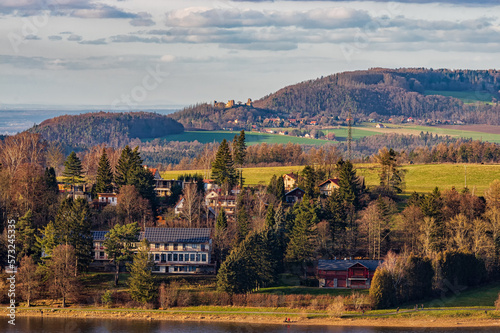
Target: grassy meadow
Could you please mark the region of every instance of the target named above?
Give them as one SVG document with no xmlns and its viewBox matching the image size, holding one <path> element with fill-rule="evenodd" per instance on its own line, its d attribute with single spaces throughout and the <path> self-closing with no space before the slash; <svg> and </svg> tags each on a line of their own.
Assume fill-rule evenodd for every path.
<svg viewBox="0 0 500 333">
<path fill-rule="evenodd" d="M 421 193 L 431 192 L 436 186 L 443 190 L 453 187 L 459 189 L 465 187 L 465 176 L 467 176 L 467 187 L 472 191 L 478 195 L 482 195 L 492 181 L 496 179 L 500 179 L 500 165 L 462 164 L 427 164 L 423 165 L 404 165 L 403 168 L 407 170 L 406 175 L 406 192 L 411 193 L 414 191 Z M 243 174 L 246 185 L 267 185 L 273 174 L 280 175 L 291 172 L 298 172 L 302 170 L 304 166 L 287 166 L 283 167 L 275 167 L 243 168 Z M 376 164 L 356 164 L 357 174 L 365 177 L 365 182 L 367 186 L 373 186 L 378 185 L 378 175 L 379 169 Z M 179 175 L 187 173 L 197 173 L 204 174 L 205 170 L 189 170 L 181 171 L 176 170 L 170 171 L 162 172 L 162 177 L 166 179 L 176 179 Z"/>
<path fill-rule="evenodd" d="M 444 96 L 453 97 L 461 100 L 465 103 L 470 103 L 483 102 L 487 103 L 492 101 L 492 94 L 488 92 L 484 91 L 445 91 L 429 90 L 425 90 L 423 95 L 440 95 Z"/>
<path fill-rule="evenodd" d="M 285 144 L 289 142 L 300 144 L 317 145 L 322 145 L 332 141 L 307 138 L 304 138 L 275 134 L 252 132 L 245 132 L 246 141 L 247 145 L 250 145 L 262 143 L 278 143 Z M 237 131 L 186 131 L 184 133 L 166 136 L 162 138 L 171 141 L 197 141 L 201 143 L 221 142 L 224 139 L 231 141 L 233 140 L 234 136 L 240 133 Z"/>
</svg>

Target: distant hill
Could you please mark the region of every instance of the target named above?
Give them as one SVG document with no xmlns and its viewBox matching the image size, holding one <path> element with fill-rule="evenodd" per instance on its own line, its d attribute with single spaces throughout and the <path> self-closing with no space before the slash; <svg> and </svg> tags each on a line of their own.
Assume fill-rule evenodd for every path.
<svg viewBox="0 0 500 333">
<path fill-rule="evenodd" d="M 462 121 L 468 123 L 478 123 L 500 125 L 499 109 L 497 102 L 500 98 L 500 70 L 462 70 L 411 68 L 395 69 L 375 68 L 369 70 L 340 73 L 288 86 L 277 91 L 254 102 L 252 107 L 237 107 L 221 110 L 210 104 L 195 105 L 175 113 L 171 116 L 186 125 L 196 128 L 215 129 L 225 127 L 227 122 L 238 117 L 245 121 L 249 119 L 255 121 L 259 116 L 280 115 L 290 118 L 302 118 L 307 117 L 322 120 L 323 124 L 332 124 L 332 120 L 346 120 L 349 107 L 356 118 L 364 119 L 397 116 L 412 117 L 421 119 Z"/>
<path fill-rule="evenodd" d="M 377 68 L 368 70 L 341 73 L 314 80 L 307 81 L 286 87 L 255 102 L 254 106 L 287 113 L 296 113 L 303 116 L 330 116 L 345 117 L 347 106 L 351 107 L 353 113 L 367 116 L 373 113 L 384 116 L 407 116 L 423 118 L 430 117 L 437 114 L 443 117 L 448 117 L 468 111 L 462 99 L 456 98 L 448 92 L 461 92 L 461 96 L 470 96 L 469 101 L 485 100 L 478 97 L 490 96 L 490 102 L 499 100 L 500 80 L 500 72 L 495 70 L 455 70 L 441 69 L 437 70 L 420 68 L 414 69 L 392 69 Z M 428 94 L 429 90 L 435 94 Z"/>
<path fill-rule="evenodd" d="M 67 147 L 79 147 L 84 148 L 104 143 L 104 144 L 115 147 L 121 147 L 127 144 L 131 140 L 136 138 L 141 139 L 162 137 L 166 135 L 183 133 L 184 129 L 183 125 L 174 120 L 169 117 L 155 113 L 145 112 L 111 113 L 113 112 L 99 112 L 95 113 L 86 113 L 78 115 L 66 115 L 53 118 L 44 121 L 28 130 L 34 133 L 40 133 L 47 141 L 56 141 L 61 143 Z"/>
</svg>

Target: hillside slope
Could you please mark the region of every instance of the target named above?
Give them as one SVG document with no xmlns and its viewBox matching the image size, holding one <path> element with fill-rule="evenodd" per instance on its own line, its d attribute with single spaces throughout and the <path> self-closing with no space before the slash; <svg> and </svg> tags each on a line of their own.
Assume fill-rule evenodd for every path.
<svg viewBox="0 0 500 333">
<path fill-rule="evenodd" d="M 173 118 L 181 122 L 187 127 L 213 130 L 237 125 L 229 124 L 238 118 L 238 127 L 245 128 L 245 124 L 259 124 L 260 119 L 278 115 L 288 118 L 314 118 L 322 124 L 334 125 L 337 120 L 346 120 L 349 107 L 357 119 L 381 118 L 386 120 L 391 116 L 411 117 L 436 121 L 461 121 L 467 123 L 475 123 L 500 125 L 500 108 L 496 103 L 500 96 L 500 70 L 460 70 L 411 68 L 395 69 L 375 68 L 367 70 L 341 73 L 303 82 L 285 87 L 254 102 L 252 106 L 237 106 L 230 108 L 218 108 L 214 105 L 205 103 L 192 106 L 172 114 Z"/>
<path fill-rule="evenodd" d="M 184 127 L 176 121 L 166 116 L 154 113 L 144 112 L 117 113 L 107 112 L 99 112 L 97 113 L 88 113 L 77 115 L 68 115 L 52 118 L 44 121 L 28 130 L 34 133 L 40 133 L 47 141 L 57 141 L 68 147 L 89 147 L 103 143 L 110 146 L 119 147 L 126 145 L 132 139 L 156 138 L 171 134 L 178 134 L 184 132 Z"/>
</svg>

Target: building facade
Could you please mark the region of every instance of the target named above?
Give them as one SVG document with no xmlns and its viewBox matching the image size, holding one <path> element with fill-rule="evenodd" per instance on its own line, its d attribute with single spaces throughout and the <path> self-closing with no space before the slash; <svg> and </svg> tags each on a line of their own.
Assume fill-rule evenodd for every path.
<svg viewBox="0 0 500 333">
<path fill-rule="evenodd" d="M 377 268 L 382 262 L 378 260 L 318 260 L 317 273 L 320 287 L 354 289 L 366 289 L 370 288 L 372 278 Z"/>
</svg>

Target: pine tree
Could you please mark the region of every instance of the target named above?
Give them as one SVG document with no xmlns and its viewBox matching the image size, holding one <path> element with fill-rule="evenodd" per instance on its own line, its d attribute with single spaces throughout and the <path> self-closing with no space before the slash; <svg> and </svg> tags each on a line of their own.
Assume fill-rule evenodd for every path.
<svg viewBox="0 0 500 333">
<path fill-rule="evenodd" d="M 301 262 L 303 265 L 305 275 L 305 263 L 313 258 L 314 250 L 314 246 L 313 242 L 314 238 L 314 229 L 318 221 L 317 213 L 316 213 L 315 208 L 310 202 L 310 198 L 305 195 L 297 209 L 294 225 L 290 235 L 290 240 L 287 247 L 286 256 L 287 260 L 291 262 Z"/>
<path fill-rule="evenodd" d="M 25 256 L 30 256 L 34 254 L 36 238 L 35 237 L 35 228 L 33 224 L 33 213 L 29 209 L 24 216 L 19 219 L 16 225 L 17 232 L 16 235 L 16 248 L 17 260 L 19 261 Z"/>
<path fill-rule="evenodd" d="M 66 160 L 64 164 L 65 168 L 63 172 L 63 180 L 64 182 L 72 185 L 72 189 L 74 193 L 74 186 L 84 183 L 84 180 L 82 176 L 82 167 L 81 162 L 74 151 L 72 151 Z"/>
<path fill-rule="evenodd" d="M 237 198 L 236 209 L 237 236 L 235 241 L 238 245 L 248 235 L 249 231 L 249 218 L 247 210 L 244 201 L 244 191 L 241 191 Z"/>
<path fill-rule="evenodd" d="M 285 188 L 284 181 L 283 177 L 278 177 L 278 179 L 276 181 L 276 191 L 275 196 L 276 194 L 276 199 L 280 202 L 284 203 L 285 201 Z"/>
<path fill-rule="evenodd" d="M 91 231 L 91 224 L 89 220 L 90 216 L 90 208 L 85 199 L 79 199 L 73 200 L 69 198 L 62 201 L 55 220 L 55 227 L 58 238 L 58 243 L 72 246 L 76 259 L 76 264 L 75 268 L 78 270 L 86 270 L 92 259 L 91 256 L 92 247 L 93 243 Z M 78 273 L 75 270 L 75 275 Z"/>
<path fill-rule="evenodd" d="M 148 252 L 150 246 L 148 242 L 144 240 L 140 245 L 139 251 L 134 255 L 132 264 L 128 264 L 128 268 L 130 271 L 130 276 L 128 281 L 129 291 L 132 299 L 142 303 L 145 305 L 155 299 L 157 294 L 157 287 L 155 283 L 155 279 L 152 273 L 152 268 L 154 267 L 154 263 Z"/>
<path fill-rule="evenodd" d="M 111 193 L 113 190 L 113 184 L 112 186 L 113 179 L 113 175 L 108 157 L 107 156 L 105 148 L 103 148 L 100 160 L 98 165 L 95 189 L 97 193 Z"/>
<path fill-rule="evenodd" d="M 119 159 L 116 166 L 115 182 L 119 187 L 125 185 L 132 185 L 130 178 L 137 168 L 142 168 L 142 159 L 140 158 L 140 154 L 137 146 L 132 151 L 128 145 L 122 150 L 122 151 Z"/>
<path fill-rule="evenodd" d="M 36 239 L 36 243 L 35 245 L 39 252 L 44 254 L 44 259 L 50 259 L 51 255 L 52 255 L 52 251 L 58 244 L 57 230 L 56 230 L 54 222 L 51 221 L 45 226 L 43 230 L 39 230 L 40 236 L 35 235 Z"/>
<path fill-rule="evenodd" d="M 227 141 L 223 139 L 216 154 L 215 160 L 212 164 L 212 177 L 216 183 L 220 185 L 227 184 L 231 189 L 237 182 L 237 177 L 236 172 L 234 168 L 234 163 L 232 159 Z"/>
<path fill-rule="evenodd" d="M 372 280 L 369 292 L 370 296 L 373 301 L 375 309 L 382 309 L 389 308 L 395 305 L 396 301 L 396 292 L 392 275 L 387 269 L 383 268 L 378 268 L 376 271 Z"/>
<path fill-rule="evenodd" d="M 303 170 L 302 169 L 301 176 L 302 176 L 299 181 L 301 187 L 310 198 L 313 198 L 319 195 L 319 190 L 316 185 L 317 181 L 315 171 L 311 166 L 307 165 L 306 165 Z"/>
<path fill-rule="evenodd" d="M 240 186 L 243 187 L 243 174 L 242 167 L 245 161 L 246 153 L 245 133 L 242 129 L 239 136 L 235 136 L 235 140 L 233 142 L 233 151 L 234 163 L 239 166 L 240 171 L 239 169 L 238 175 L 239 181 Z"/>
<path fill-rule="evenodd" d="M 225 212 L 223 208 L 221 208 L 216 220 L 215 228 L 214 243 L 214 259 L 219 265 L 224 262 L 229 251 L 228 244 L 231 241 L 228 239 L 227 230 L 228 225 L 227 218 Z"/>
<path fill-rule="evenodd" d="M 53 167 L 48 167 L 45 169 L 44 178 L 45 184 L 48 191 L 53 193 L 58 194 L 59 192 L 56 175 L 55 170 Z"/>
<path fill-rule="evenodd" d="M 340 159 L 337 164 L 337 168 L 339 177 L 339 194 L 345 203 L 352 205 L 357 209 L 359 205 L 359 196 L 360 190 L 359 178 L 358 178 L 351 162 Z"/>
<path fill-rule="evenodd" d="M 275 213 L 274 209 L 273 204 L 269 204 L 268 207 L 266 216 L 265 221 L 265 227 L 269 229 L 274 229 L 275 223 Z"/>
</svg>

